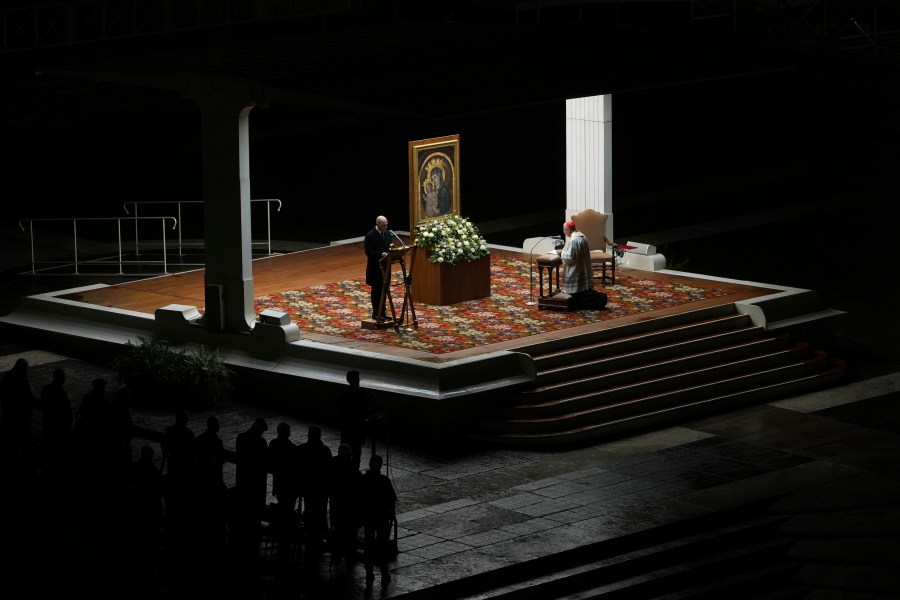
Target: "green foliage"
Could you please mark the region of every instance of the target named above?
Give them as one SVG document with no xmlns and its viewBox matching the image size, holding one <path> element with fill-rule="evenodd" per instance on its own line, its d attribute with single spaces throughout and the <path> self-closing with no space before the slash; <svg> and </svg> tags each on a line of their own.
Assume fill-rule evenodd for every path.
<svg viewBox="0 0 900 600">
<path fill-rule="evenodd" d="M 184 355 L 186 363 L 186 377 L 191 396 L 198 399 L 205 407 L 215 406 L 230 399 L 233 390 L 232 373 L 225 365 L 218 351 L 214 349 L 210 350 L 201 345 L 195 352 Z"/>
<path fill-rule="evenodd" d="M 166 342 L 154 340 L 149 341 L 142 337 L 138 337 L 140 343 L 134 344 L 129 341 L 124 352 L 113 360 L 112 367 L 117 371 L 119 383 L 123 383 L 134 391 L 171 384 L 179 380 L 182 367 L 184 351 L 177 352 L 173 351 Z"/>
<path fill-rule="evenodd" d="M 119 383 L 127 386 L 136 402 L 147 404 L 156 404 L 172 407 L 184 407 L 191 406 L 201 408 L 215 406 L 229 400 L 233 391 L 232 372 L 227 368 L 218 352 L 201 347 L 193 351 L 173 350 L 166 341 L 148 340 L 139 336 L 139 344 L 128 343 L 124 352 L 113 360 L 112 367 L 116 370 Z"/>
</svg>

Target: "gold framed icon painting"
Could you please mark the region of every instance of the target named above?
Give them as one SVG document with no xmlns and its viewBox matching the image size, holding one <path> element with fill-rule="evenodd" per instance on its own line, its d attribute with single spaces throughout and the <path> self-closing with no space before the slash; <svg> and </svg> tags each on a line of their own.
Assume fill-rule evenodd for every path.
<svg viewBox="0 0 900 600">
<path fill-rule="evenodd" d="M 427 219 L 453 214 L 459 214 L 460 164 L 459 135 L 446 136 L 409 142 L 410 198 L 410 230 Z"/>
</svg>

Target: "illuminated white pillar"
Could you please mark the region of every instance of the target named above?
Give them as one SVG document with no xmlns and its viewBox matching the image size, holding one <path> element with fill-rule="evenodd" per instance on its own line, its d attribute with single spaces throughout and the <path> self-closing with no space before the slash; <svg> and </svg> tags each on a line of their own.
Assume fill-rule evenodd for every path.
<svg viewBox="0 0 900 600">
<path fill-rule="evenodd" d="M 612 215 L 612 97 L 607 95 L 570 99 L 566 99 L 566 201 L 567 212 L 577 212 L 589 208 Z"/>
</svg>

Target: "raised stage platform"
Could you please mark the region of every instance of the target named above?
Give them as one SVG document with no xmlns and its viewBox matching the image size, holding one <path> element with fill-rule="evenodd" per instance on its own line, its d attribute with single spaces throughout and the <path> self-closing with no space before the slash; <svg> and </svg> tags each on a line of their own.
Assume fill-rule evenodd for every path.
<svg viewBox="0 0 900 600">
<path fill-rule="evenodd" d="M 218 348 L 239 377 L 238 388 L 249 400 L 329 421 L 336 416 L 336 400 L 350 368 L 362 372 L 362 386 L 373 391 L 393 414 L 395 427 L 427 431 L 447 430 L 508 390 L 529 385 L 537 375 L 531 354 L 588 342 L 594 336 L 624 335 L 631 328 L 667 327 L 678 315 L 732 304 L 762 328 L 793 327 L 830 318 L 837 313 L 821 305 L 814 291 L 665 271 L 637 272 L 621 269 L 623 276 L 631 272 L 644 281 L 661 281 L 698 288 L 711 287 L 727 292 L 715 297 L 643 311 L 613 319 L 600 320 L 448 352 L 438 353 L 390 343 L 343 336 L 315 329 L 256 325 L 249 333 L 210 332 L 193 316 L 204 304 L 204 272 L 199 270 L 135 281 L 75 288 L 23 298 L 17 310 L 0 317 L 0 325 L 9 336 L 24 335 L 30 343 L 101 361 L 114 355 L 128 342 L 136 343 L 140 337 L 165 339 L 177 345 L 202 345 Z M 252 263 L 256 298 L 361 278 L 365 267 L 361 241 L 353 241 L 322 248 L 257 259 Z M 534 256 L 514 248 L 492 246 L 492 257 L 520 260 L 526 265 Z M 532 289 L 522 290 L 521 305 L 530 304 L 537 289 L 536 273 Z M 368 312 L 367 296 L 361 306 L 349 308 Z M 386 330 L 383 334 L 402 336 L 409 332 Z"/>
</svg>

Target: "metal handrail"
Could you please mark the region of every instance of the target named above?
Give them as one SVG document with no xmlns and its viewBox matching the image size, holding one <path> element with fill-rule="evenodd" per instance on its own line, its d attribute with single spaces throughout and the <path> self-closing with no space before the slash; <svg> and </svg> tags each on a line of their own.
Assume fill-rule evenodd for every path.
<svg viewBox="0 0 900 600">
<path fill-rule="evenodd" d="M 139 205 L 176 205 L 178 223 L 182 223 L 182 217 L 181 206 L 184 204 L 203 204 L 203 201 L 192 201 L 165 200 L 161 201 L 130 201 L 123 203 L 123 208 L 126 214 L 131 214 L 128 208 L 129 204 L 133 206 L 134 216 L 138 217 L 138 209 Z M 277 203 L 276 213 L 281 211 L 282 203 L 280 199 L 251 199 L 250 203 L 259 202 L 266 202 L 267 230 L 267 241 L 265 242 L 267 250 L 267 254 L 272 254 L 271 232 L 271 203 Z M 140 245 L 137 227 L 137 223 L 135 223 L 135 254 L 140 256 Z M 179 256 L 183 255 L 181 227 L 178 227 L 178 248 Z"/>
<path fill-rule="evenodd" d="M 133 217 L 88 217 L 54 218 L 20 219 L 18 223 L 21 230 L 26 230 L 23 224 L 27 222 L 30 239 L 31 259 L 31 274 L 37 274 L 35 253 L 34 222 L 71 222 L 73 229 L 74 263 L 63 261 L 44 261 L 51 264 L 64 265 L 74 264 L 75 274 L 79 274 L 79 266 L 80 262 L 78 256 L 78 221 L 116 221 L 117 227 L 119 276 L 124 274 L 123 267 L 124 263 L 122 245 L 122 220 L 160 220 L 162 226 L 163 250 L 163 271 L 168 275 L 168 262 L 166 250 L 166 221 L 171 219 L 173 231 L 177 226 L 178 222 L 176 218 L 171 216 L 145 217 L 131 216 Z M 152 261 L 154 265 L 159 261 Z"/>
</svg>

